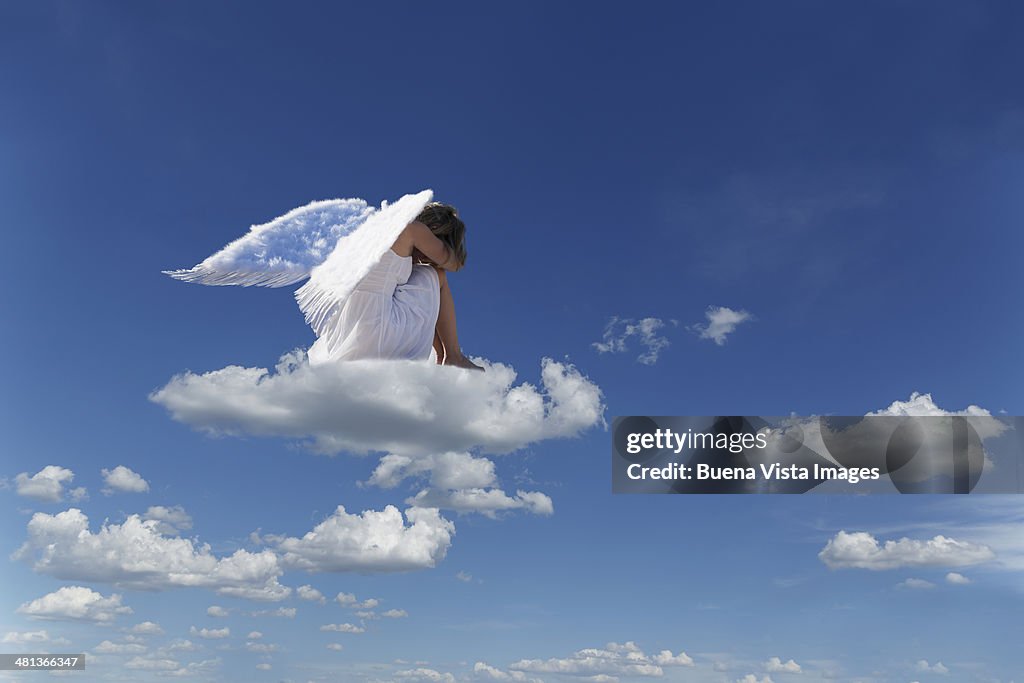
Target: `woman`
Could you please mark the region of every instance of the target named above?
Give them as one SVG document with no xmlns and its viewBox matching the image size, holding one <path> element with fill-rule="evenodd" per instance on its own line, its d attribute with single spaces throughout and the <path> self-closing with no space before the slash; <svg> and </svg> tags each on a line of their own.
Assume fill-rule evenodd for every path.
<svg viewBox="0 0 1024 683">
<path fill-rule="evenodd" d="M 469 369 L 484 370 L 463 355 L 458 339 L 454 303 L 446 272 L 460 270 L 466 262 L 465 226 L 454 207 L 433 201 L 421 211 L 415 220 L 406 226 L 392 246 L 361 281 L 345 301 L 337 322 L 339 333 L 331 357 L 339 360 L 376 359 L 427 359 L 434 351 L 436 363 Z M 311 357 L 316 357 L 320 351 L 315 344 L 310 350 Z"/>
</svg>

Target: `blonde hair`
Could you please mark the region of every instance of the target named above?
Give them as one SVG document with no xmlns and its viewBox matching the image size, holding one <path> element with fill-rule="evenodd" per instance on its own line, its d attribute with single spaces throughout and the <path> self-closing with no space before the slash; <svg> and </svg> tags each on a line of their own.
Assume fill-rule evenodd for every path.
<svg viewBox="0 0 1024 683">
<path fill-rule="evenodd" d="M 431 202 L 421 211 L 416 220 L 426 225 L 432 233 L 448 246 L 460 268 L 465 265 L 467 254 L 465 243 L 465 236 L 466 228 L 464 223 L 458 216 L 457 209 L 453 206 L 437 202 Z"/>
</svg>

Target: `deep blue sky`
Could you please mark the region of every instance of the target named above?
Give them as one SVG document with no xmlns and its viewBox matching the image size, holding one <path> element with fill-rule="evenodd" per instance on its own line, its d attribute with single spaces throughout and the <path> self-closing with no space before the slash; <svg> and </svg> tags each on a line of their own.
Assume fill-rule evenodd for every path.
<svg viewBox="0 0 1024 683">
<path fill-rule="evenodd" d="M 469 228 L 469 264 L 452 279 L 465 351 L 513 366 L 536 385 L 542 356 L 571 361 L 603 390 L 608 414 L 861 414 L 927 391 L 939 406 L 1023 413 L 1020 310 L 1024 158 L 1024 6 L 1011 2 L 719 3 L 627 6 L 621 3 L 447 3 L 327 4 L 22 2 L 0 7 L 0 304 L 6 365 L 0 399 L 1 534 L 8 554 L 25 540 L 29 512 L 59 513 L 73 503 L 40 503 L 15 494 L 14 478 L 52 464 L 71 469 L 91 499 L 77 504 L 97 526 L 156 505 L 183 505 L 196 523 L 191 533 L 220 553 L 234 551 L 254 529 L 299 536 L 341 504 L 354 511 L 402 503 L 402 492 L 361 487 L 377 459 L 323 458 L 279 439 L 210 439 L 172 420 L 146 396 L 183 370 L 272 365 L 281 353 L 314 340 L 288 290 L 186 286 L 160 275 L 162 269 L 191 266 L 247 229 L 313 199 L 361 196 L 373 204 L 428 187 L 459 208 Z M 507 489 L 526 479 L 554 499 L 555 515 L 451 516 L 459 529 L 447 558 L 434 570 L 383 576 L 284 576 L 283 583 L 376 597 L 410 612 L 338 653 L 307 645 L 321 620 L 302 602 L 298 618 L 257 627 L 282 646 L 267 673 L 208 647 L 225 659 L 213 680 L 308 680 L 304 662 L 347 667 L 337 680 L 388 679 L 398 658 L 462 678 L 478 660 L 498 667 L 633 639 L 647 653 L 684 649 L 698 662 L 691 680 L 734 681 L 774 655 L 847 680 L 932 680 L 915 662 L 943 660 L 954 680 L 1008 680 L 1022 671 L 1020 655 L 1008 645 L 1021 608 L 1021 566 L 1006 559 L 964 587 L 943 583 L 948 567 L 897 571 L 827 570 L 816 555 L 837 530 L 868 531 L 880 539 L 976 533 L 1020 514 L 939 500 L 715 499 L 612 497 L 607 479 L 607 433 L 597 426 L 579 440 L 545 442 L 497 462 Z M 159 593 L 120 591 L 136 614 L 111 626 L 47 623 L 83 652 L 135 621 L 159 621 L 171 638 L 216 621 L 204 614 L 208 604 L 260 608 L 191 589 Z M 17 606 L 67 585 L 88 585 L 107 596 L 111 585 L 39 576 L 25 562 L 4 565 L 0 633 L 36 630 Z M 639 364 L 635 337 L 627 354 L 600 354 L 593 348 L 611 318 L 662 318 L 670 345 L 653 365 Z M 710 305 L 752 313 L 721 346 L 692 333 Z M 150 481 L 150 493 L 102 496 L 101 470 L 124 464 Z M 909 576 L 936 583 L 929 591 L 895 588 Z M 736 668 L 712 672 L 716 652 Z M 239 616 L 233 634 L 255 629 Z"/>
</svg>

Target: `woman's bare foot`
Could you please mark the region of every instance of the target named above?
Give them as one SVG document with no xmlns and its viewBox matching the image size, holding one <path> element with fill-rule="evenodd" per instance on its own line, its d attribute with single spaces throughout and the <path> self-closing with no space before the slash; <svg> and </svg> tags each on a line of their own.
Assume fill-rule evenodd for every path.
<svg viewBox="0 0 1024 683">
<path fill-rule="evenodd" d="M 442 364 L 451 366 L 474 370 L 483 371 L 486 369 L 478 365 L 477 365 L 461 354 L 456 355 L 447 355 Z"/>
</svg>

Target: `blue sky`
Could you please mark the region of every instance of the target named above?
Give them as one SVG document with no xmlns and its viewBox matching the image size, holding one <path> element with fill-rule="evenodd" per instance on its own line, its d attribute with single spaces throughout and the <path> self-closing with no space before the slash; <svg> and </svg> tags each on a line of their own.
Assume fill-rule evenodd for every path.
<svg viewBox="0 0 1024 683">
<path fill-rule="evenodd" d="M 313 342 L 290 291 L 186 286 L 159 271 L 190 266 L 257 224 L 317 198 L 362 197 L 374 204 L 425 188 L 458 207 L 468 226 L 468 267 L 451 277 L 464 349 L 547 397 L 541 359 L 553 359 L 571 386 L 600 390 L 603 415 L 864 414 L 924 391 L 934 409 L 1021 413 L 1020 308 L 1024 155 L 1024 93 L 1018 88 L 1024 8 L 1012 3 L 746 3 L 632 7 L 616 4 L 390 4 L 375 6 L 26 2 L 0 8 L 0 190 L 4 247 L 0 252 L 1 353 L 7 360 L 0 400 L 1 645 L 5 651 L 89 652 L 91 680 L 317 681 L 646 680 L 655 668 L 669 681 L 1019 681 L 1024 665 L 1016 644 L 1024 583 L 1023 506 L 1013 498 L 612 496 L 608 472 L 608 432 L 590 415 L 560 429 L 541 419 L 511 454 L 491 455 L 484 444 L 386 488 L 369 483 L 383 453 L 320 455 L 287 436 L 211 437 L 175 420 L 148 397 L 181 372 L 208 373 L 225 367 L 272 368 L 282 354 Z M 286 549 L 325 522 L 360 527 L 389 505 L 397 508 L 399 536 L 399 548 L 424 549 L 397 572 L 394 558 L 368 561 L 361 572 L 284 563 Z M 195 562 L 197 587 L 173 585 L 164 566 L 133 583 L 95 555 L 127 541 L 117 534 L 156 505 L 172 510 L 179 528 L 140 532 L 166 559 L 168 542 Z M 416 545 L 406 498 L 488 461 L 495 467 L 488 486 L 520 504 L 495 515 L 445 509 L 421 528 L 434 535 Z M 201 568 L 239 553 L 281 563 L 277 584 L 293 592 L 275 602 L 216 592 L 273 585 L 236 578 L 213 583 Z M 895 545 L 833 567 L 819 556 L 843 531 Z M 519 490 L 548 497 L 554 510 L 524 505 Z M 296 597 L 305 584 L 323 593 L 325 604 Z M 323 625 L 348 623 L 364 633 L 321 631 Z M 482 395 L 506 397 L 503 386 L 479 385 Z M 744 320 L 722 328 L 721 307 Z M 340 604 L 339 593 L 379 606 Z M 61 552 L 46 563 L 48 540 Z"/>
</svg>

